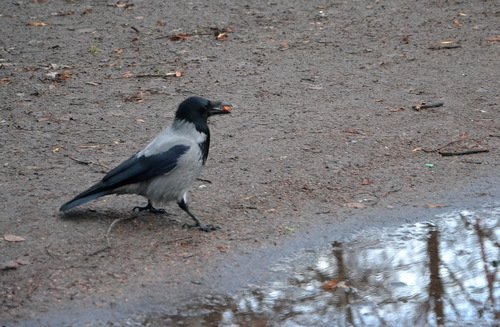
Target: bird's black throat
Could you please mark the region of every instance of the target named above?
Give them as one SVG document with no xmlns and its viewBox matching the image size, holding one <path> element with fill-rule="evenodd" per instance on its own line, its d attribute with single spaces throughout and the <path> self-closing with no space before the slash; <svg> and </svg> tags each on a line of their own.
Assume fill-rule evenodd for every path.
<svg viewBox="0 0 500 327">
<path fill-rule="evenodd" d="M 202 159 L 203 165 L 204 165 L 208 157 L 210 141 L 210 134 L 207 128 L 206 134 L 206 138 L 204 142 L 198 143 L 200 149 L 202 154 Z"/>
<path fill-rule="evenodd" d="M 194 125 L 197 132 L 207 135 L 204 141 L 198 144 L 202 154 L 202 160 L 204 165 L 208 157 L 210 142 L 210 133 L 207 121 L 203 121 L 191 121 Z"/>
</svg>

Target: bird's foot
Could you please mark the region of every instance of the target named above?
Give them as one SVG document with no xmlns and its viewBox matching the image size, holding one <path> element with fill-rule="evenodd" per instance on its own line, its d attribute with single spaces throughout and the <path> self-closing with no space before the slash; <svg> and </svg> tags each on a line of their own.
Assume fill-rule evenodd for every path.
<svg viewBox="0 0 500 327">
<path fill-rule="evenodd" d="M 138 212 L 147 211 L 154 214 L 166 214 L 168 215 L 167 211 L 165 209 L 157 208 L 153 207 L 153 206 L 149 200 L 147 205 L 142 207 L 138 206 L 134 207 L 133 210 L 133 211 Z"/>
<path fill-rule="evenodd" d="M 192 228 L 197 228 L 202 231 L 206 232 L 210 232 L 215 231 L 221 229 L 220 227 L 215 225 L 207 224 L 195 223 L 197 224 L 184 224 L 183 227 Z"/>
</svg>

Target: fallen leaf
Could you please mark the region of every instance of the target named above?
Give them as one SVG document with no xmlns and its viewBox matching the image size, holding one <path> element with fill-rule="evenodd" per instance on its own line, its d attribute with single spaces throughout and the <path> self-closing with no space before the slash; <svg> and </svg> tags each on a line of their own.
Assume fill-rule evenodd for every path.
<svg viewBox="0 0 500 327">
<path fill-rule="evenodd" d="M 58 72 L 50 72 L 46 74 L 47 77 L 54 80 L 56 79 Z"/>
<path fill-rule="evenodd" d="M 361 203 L 357 202 L 349 202 L 351 203 L 347 203 L 344 205 L 348 208 L 353 209 L 361 209 L 365 208 L 365 205 Z"/>
<path fill-rule="evenodd" d="M 30 22 L 26 25 L 37 27 L 41 27 L 48 26 L 49 24 L 45 22 Z"/>
<path fill-rule="evenodd" d="M 127 97 L 126 96 L 124 100 L 127 102 L 131 102 L 140 103 L 144 101 L 144 97 L 145 93 L 146 92 L 140 91 L 135 94 Z"/>
<path fill-rule="evenodd" d="M 169 38 L 170 41 L 185 41 L 192 37 L 192 35 L 187 33 L 181 32 L 181 33 L 170 35 Z"/>
<path fill-rule="evenodd" d="M 227 40 L 228 36 L 228 34 L 224 32 L 220 33 L 216 35 L 216 40 L 220 41 L 224 41 Z"/>
<path fill-rule="evenodd" d="M 286 50 L 290 48 L 289 43 L 286 41 L 282 41 L 284 42 L 281 42 L 279 46 L 279 50 L 283 51 Z"/>
<path fill-rule="evenodd" d="M 74 12 L 72 11 L 63 12 L 65 11 L 60 11 L 58 12 L 52 13 L 53 16 L 69 16 L 74 14 Z"/>
<path fill-rule="evenodd" d="M 462 25 L 461 21 L 457 18 L 455 18 L 452 23 L 453 26 L 458 28 L 459 27 L 463 26 Z"/>
<path fill-rule="evenodd" d="M 362 183 L 360 184 L 365 185 L 370 185 L 374 183 L 372 182 L 374 182 L 372 178 L 368 177 L 366 177 L 362 179 Z"/>
<path fill-rule="evenodd" d="M 229 33 L 233 33 L 234 31 L 232 27 L 227 27 L 221 28 L 215 27 L 211 27 L 210 29 L 215 37 L 217 39 L 215 40 L 223 41 L 227 40 L 228 36 Z"/>
<path fill-rule="evenodd" d="M 322 284 L 321 288 L 326 291 L 334 291 L 337 289 L 338 285 L 338 281 L 336 279 L 332 279 Z"/>
<path fill-rule="evenodd" d="M 425 207 L 428 208 L 439 208 L 448 207 L 448 205 L 444 204 L 426 204 Z"/>
<path fill-rule="evenodd" d="M 93 8 L 92 7 L 88 7 L 86 8 L 82 11 L 81 15 L 87 15 L 93 12 Z"/>
<path fill-rule="evenodd" d="M 71 78 L 72 72 L 68 70 L 63 70 L 62 73 L 61 71 L 57 77 L 57 81 L 65 81 Z"/>
<path fill-rule="evenodd" d="M 307 84 L 308 89 L 316 90 L 320 90 L 324 88 L 323 87 L 321 84 L 317 85 L 311 84 Z"/>
<path fill-rule="evenodd" d="M 346 133 L 355 134 L 363 134 L 357 130 L 353 128 L 347 128 L 343 131 Z"/>
<path fill-rule="evenodd" d="M 3 237 L 5 238 L 3 239 L 9 242 L 20 242 L 25 241 L 25 237 L 24 239 L 23 237 L 11 234 L 5 234 Z"/>
<path fill-rule="evenodd" d="M 121 74 L 122 79 L 123 78 L 129 78 L 134 77 L 134 73 L 131 72 L 131 71 L 127 71 Z"/>
<path fill-rule="evenodd" d="M 166 76 L 181 77 L 185 74 L 181 71 L 176 71 L 174 72 L 170 72 L 165 74 Z"/>
<path fill-rule="evenodd" d="M 130 7 L 134 6 L 134 4 L 121 1 L 117 1 L 114 5 L 115 7 L 120 8 L 124 8 L 126 9 Z"/>
<path fill-rule="evenodd" d="M 28 259 L 22 258 L 15 260 L 17 264 L 18 263 L 20 265 L 27 265 L 31 263 L 27 260 Z"/>
<path fill-rule="evenodd" d="M 0 264 L 0 270 L 11 270 L 16 269 L 23 265 L 27 265 L 31 263 L 26 259 L 24 258 L 19 258 L 21 259 L 14 260 L 10 260 L 6 262 Z"/>
<path fill-rule="evenodd" d="M 457 41 L 451 40 L 443 40 L 432 46 L 431 46 L 427 48 L 431 50 L 435 50 L 450 49 L 461 48 L 461 45 L 456 42 Z"/>
<path fill-rule="evenodd" d="M 222 253 L 226 253 L 227 252 L 227 248 L 225 246 L 221 245 L 215 247 Z"/>
<path fill-rule="evenodd" d="M 56 71 L 47 73 L 46 76 L 56 82 L 63 82 L 71 78 L 71 71 L 67 70 L 62 70 L 64 71 L 58 72 Z"/>
<path fill-rule="evenodd" d="M 20 264 L 13 260 L 12 260 L 5 262 L 1 264 L 0 265 L 0 270 L 11 270 L 16 269 L 20 267 Z"/>
<path fill-rule="evenodd" d="M 11 77 L 9 76 L 7 76 L 0 79 L 0 84 L 10 84 L 11 80 Z"/>
<path fill-rule="evenodd" d="M 500 35 L 493 35 L 495 36 L 490 36 L 486 38 L 486 41 L 493 43 L 494 42 L 500 42 Z"/>
</svg>

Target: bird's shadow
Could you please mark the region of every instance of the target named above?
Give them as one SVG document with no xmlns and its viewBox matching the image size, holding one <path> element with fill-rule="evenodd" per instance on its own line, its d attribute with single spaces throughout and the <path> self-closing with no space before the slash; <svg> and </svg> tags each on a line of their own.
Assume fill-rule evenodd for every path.
<svg viewBox="0 0 500 327">
<path fill-rule="evenodd" d="M 139 219 L 142 221 L 159 221 L 157 222 L 167 221 L 171 224 L 181 224 L 180 220 L 176 214 L 169 213 L 161 214 L 146 212 L 138 212 L 131 209 L 130 210 L 118 209 L 104 209 L 100 210 L 84 208 L 78 208 L 64 213 L 58 213 L 58 218 L 59 218 L 65 221 L 71 221 L 76 223 L 102 221 L 108 221 L 111 223 L 116 220 L 125 221 Z"/>
</svg>

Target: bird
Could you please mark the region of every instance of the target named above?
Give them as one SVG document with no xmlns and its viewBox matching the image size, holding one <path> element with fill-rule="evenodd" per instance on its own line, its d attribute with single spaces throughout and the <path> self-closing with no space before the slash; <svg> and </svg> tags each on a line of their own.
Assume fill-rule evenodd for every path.
<svg viewBox="0 0 500 327">
<path fill-rule="evenodd" d="M 59 210 L 63 213 L 71 209 L 106 195 L 135 194 L 143 196 L 148 200 L 147 205 L 134 207 L 133 211 L 147 211 L 160 214 L 167 212 L 163 209 L 154 208 L 153 204 L 176 201 L 177 205 L 192 218 L 195 224 L 185 224 L 189 227 L 197 228 L 209 232 L 220 228 L 209 224 L 205 225 L 189 210 L 187 198 L 188 191 L 199 175 L 208 157 L 210 142 L 210 133 L 207 120 L 210 116 L 226 114 L 230 113 L 234 106 L 228 102 L 213 101 L 197 96 L 191 96 L 180 103 L 175 114 L 172 124 L 159 133 L 147 146 L 111 170 L 98 182 L 61 206 Z"/>
</svg>

